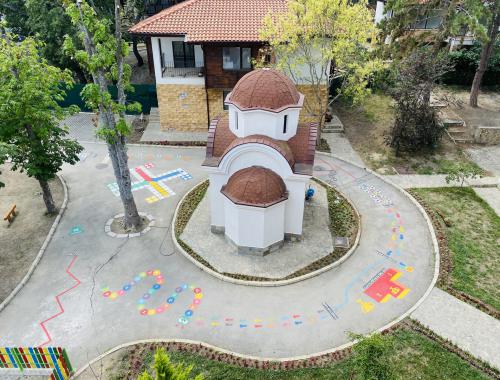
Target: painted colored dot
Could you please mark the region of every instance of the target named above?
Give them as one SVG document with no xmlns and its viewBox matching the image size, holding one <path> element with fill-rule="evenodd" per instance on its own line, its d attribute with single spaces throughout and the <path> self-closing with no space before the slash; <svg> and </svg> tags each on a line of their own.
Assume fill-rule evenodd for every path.
<svg viewBox="0 0 500 380">
<path fill-rule="evenodd" d="M 158 276 L 162 273 L 158 270 L 154 270 L 152 273 L 153 276 Z"/>
<path fill-rule="evenodd" d="M 125 294 L 125 291 L 123 290 L 119 290 L 118 293 L 119 296 L 121 296 Z"/>
<path fill-rule="evenodd" d="M 155 289 L 152 288 L 148 290 L 148 292 L 151 296 L 153 293 L 154 295 Z"/>
<path fill-rule="evenodd" d="M 109 297 L 111 299 L 116 299 L 118 296 L 119 295 L 115 292 L 112 292 Z"/>
<path fill-rule="evenodd" d="M 130 284 L 132 286 L 136 284 L 135 281 L 131 281 Z"/>
<path fill-rule="evenodd" d="M 189 307 L 190 310 L 195 310 L 196 309 L 196 305 L 195 304 L 191 304 Z"/>
<path fill-rule="evenodd" d="M 143 299 L 149 299 L 150 297 L 150 295 L 146 293 L 146 294 L 143 295 Z"/>
<path fill-rule="evenodd" d="M 194 293 L 200 293 L 201 292 L 201 288 L 195 288 L 194 291 Z"/>
<path fill-rule="evenodd" d="M 411 266 L 407 266 L 409 267 L 406 267 L 406 271 L 409 272 L 413 272 L 414 270 L 415 269 Z"/>
<path fill-rule="evenodd" d="M 146 277 L 146 272 L 142 272 L 138 275 L 142 278 Z"/>
<path fill-rule="evenodd" d="M 154 315 L 156 314 L 156 310 L 154 309 L 148 309 L 148 315 Z"/>
<path fill-rule="evenodd" d="M 103 293 L 104 298 L 105 297 L 109 297 L 111 295 L 111 291 L 107 291 Z"/>
<path fill-rule="evenodd" d="M 155 284 L 154 286 L 153 284 L 153 289 L 157 290 L 158 289 L 161 287 L 159 284 Z"/>
<path fill-rule="evenodd" d="M 180 323 L 184 325 L 185 325 L 190 321 L 185 317 L 183 316 L 179 318 L 178 321 Z"/>
<path fill-rule="evenodd" d="M 130 289 L 131 287 L 132 286 L 128 284 L 124 286 L 123 289 L 125 291 L 131 290 Z"/>
<path fill-rule="evenodd" d="M 140 312 L 141 315 L 147 315 L 148 314 L 148 310 L 146 309 L 142 309 Z"/>
<path fill-rule="evenodd" d="M 149 276 L 150 276 L 154 273 L 152 272 L 154 271 L 150 270 L 145 273 Z"/>
<path fill-rule="evenodd" d="M 201 302 L 201 300 L 199 299 L 194 299 L 193 302 L 195 305 L 199 305 Z"/>
<path fill-rule="evenodd" d="M 158 307 L 157 309 L 156 307 L 156 312 L 159 313 L 160 313 L 164 312 L 164 308 L 162 307 Z"/>
<path fill-rule="evenodd" d="M 203 294 L 201 293 L 197 293 L 199 294 L 195 294 L 195 298 L 198 299 L 202 299 L 203 298 Z"/>
<path fill-rule="evenodd" d="M 186 317 L 191 317 L 193 315 L 193 311 L 191 310 L 186 310 L 184 314 L 185 314 Z"/>
<path fill-rule="evenodd" d="M 159 280 L 163 280 L 164 278 L 164 276 L 163 275 L 160 275 L 156 276 L 156 279 Z"/>
<path fill-rule="evenodd" d="M 176 298 L 170 297 L 167 299 L 167 303 L 170 304 L 174 303 L 175 299 Z"/>
<path fill-rule="evenodd" d="M 158 280 L 157 279 L 157 284 L 162 285 L 164 282 L 164 280 L 162 279 Z"/>
<path fill-rule="evenodd" d="M 178 293 L 182 292 L 183 289 L 181 287 L 177 287 L 175 290 L 176 293 Z"/>
<path fill-rule="evenodd" d="M 183 284 L 182 287 L 185 291 L 188 287 L 188 285 L 187 284 Z"/>
<path fill-rule="evenodd" d="M 401 233 L 399 237 L 401 241 L 402 240 L 404 239 L 404 235 L 402 234 Z"/>
</svg>

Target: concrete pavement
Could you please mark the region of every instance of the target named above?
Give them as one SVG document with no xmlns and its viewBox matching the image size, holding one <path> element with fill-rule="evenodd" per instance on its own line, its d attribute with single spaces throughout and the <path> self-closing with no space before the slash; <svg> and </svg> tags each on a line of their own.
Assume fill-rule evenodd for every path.
<svg viewBox="0 0 500 380">
<path fill-rule="evenodd" d="M 139 209 L 154 216 L 158 224 L 147 235 L 132 239 L 115 239 L 104 234 L 105 220 L 122 211 L 120 201 L 108 187 L 114 180 L 104 144 L 86 144 L 82 162 L 72 167 L 64 167 L 63 173 L 69 188 L 68 208 L 39 266 L 28 283 L 0 315 L 0 346 L 13 345 L 27 346 L 46 344 L 66 347 L 76 368 L 116 345 L 145 338 L 183 338 L 201 341 L 239 353 L 270 358 L 282 358 L 317 353 L 349 342 L 346 332 L 366 333 L 383 327 L 405 314 L 427 293 L 435 275 L 435 255 L 431 233 L 424 217 L 415 204 L 396 188 L 361 168 L 324 155 L 317 155 L 316 175 L 334 185 L 353 202 L 361 215 L 362 229 L 360 244 L 352 256 L 340 266 L 318 276 L 295 284 L 273 288 L 249 287 L 222 282 L 201 271 L 172 249 L 169 226 L 177 202 L 190 188 L 206 177 L 200 166 L 205 149 L 134 146 L 129 149 L 131 169 L 142 167 L 157 175 L 181 168 L 193 177 L 177 178 L 167 182 L 170 196 L 150 203 L 152 192 L 146 187 L 134 192 Z M 57 306 L 56 297 L 61 302 L 62 310 Z"/>
</svg>

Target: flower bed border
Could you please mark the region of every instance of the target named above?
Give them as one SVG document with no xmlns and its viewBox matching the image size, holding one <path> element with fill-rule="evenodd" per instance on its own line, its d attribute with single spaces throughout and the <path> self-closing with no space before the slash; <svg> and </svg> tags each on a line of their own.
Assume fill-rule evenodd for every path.
<svg viewBox="0 0 500 380">
<path fill-rule="evenodd" d="M 176 247 L 184 256 L 198 267 L 211 275 L 224 281 L 241 285 L 254 286 L 280 286 L 287 285 L 302 281 L 316 276 L 340 265 L 351 256 L 359 244 L 361 232 L 361 217 L 358 211 L 352 202 L 344 195 L 339 191 L 320 179 L 313 177 L 313 180 L 320 184 L 327 190 L 332 189 L 349 204 L 357 221 L 355 240 L 347 251 L 341 253 L 341 257 L 337 258 L 337 252 L 334 251 L 324 257 L 309 264 L 288 276 L 282 279 L 274 279 L 222 272 L 224 273 L 219 272 L 207 261 L 195 252 L 180 237 L 192 214 L 207 191 L 209 181 L 205 180 L 199 183 L 186 193 L 177 205 L 172 222 L 172 238 Z M 202 193 L 200 199 L 192 209 L 188 217 L 182 220 L 183 225 L 179 225 L 178 220 L 180 211 L 188 197 L 201 188 Z M 331 260 L 333 256 L 334 261 L 318 269 L 307 272 L 303 274 L 295 274 L 301 272 L 323 260 Z"/>
</svg>

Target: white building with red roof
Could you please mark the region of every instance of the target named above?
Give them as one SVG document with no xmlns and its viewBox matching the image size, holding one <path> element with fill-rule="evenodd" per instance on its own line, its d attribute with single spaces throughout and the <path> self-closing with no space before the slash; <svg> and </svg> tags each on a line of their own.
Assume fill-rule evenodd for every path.
<svg viewBox="0 0 500 380">
<path fill-rule="evenodd" d="M 215 118 L 210 127 L 204 166 L 209 173 L 210 185 L 209 190 L 212 233 L 222 233 L 237 246 L 240 253 L 265 254 L 281 246 L 286 239 L 301 239 L 306 187 L 312 174 L 317 130 L 314 124 L 298 122 L 304 98 L 303 94 L 299 93 L 290 79 L 280 72 L 270 69 L 259 69 L 246 74 L 228 95 L 225 101 L 229 109 L 229 116 Z"/>
<path fill-rule="evenodd" d="M 224 103 L 225 98 L 243 76 L 252 70 L 254 60 L 262 58 L 262 47 L 266 47 L 266 41 L 261 40 L 259 33 L 263 25 L 263 19 L 269 12 L 278 13 L 287 11 L 287 0 L 186 0 L 170 7 L 140 22 L 131 28 L 129 32 L 143 37 L 147 44 L 150 70 L 155 73 L 161 128 L 165 130 L 190 131 L 206 131 L 212 119 L 227 112 L 229 105 Z M 312 89 L 305 83 L 298 83 L 298 88 L 305 96 L 312 95 Z M 312 121 L 318 118 L 303 112 L 300 121 Z M 327 87 L 325 83 L 324 92 L 326 101 Z"/>
</svg>

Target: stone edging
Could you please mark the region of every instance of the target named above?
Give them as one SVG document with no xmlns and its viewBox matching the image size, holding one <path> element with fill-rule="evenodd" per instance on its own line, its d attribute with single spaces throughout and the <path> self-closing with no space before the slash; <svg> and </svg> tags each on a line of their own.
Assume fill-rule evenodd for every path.
<svg viewBox="0 0 500 380">
<path fill-rule="evenodd" d="M 124 217 L 124 213 L 117 214 L 112 218 L 108 219 L 105 225 L 104 230 L 107 235 L 114 238 L 130 238 L 139 237 L 144 235 L 151 230 L 151 227 L 155 225 L 155 220 L 153 216 L 148 214 L 144 212 L 138 212 L 139 215 L 148 219 L 149 221 L 148 226 L 143 230 L 139 232 L 122 234 L 111 232 L 111 225 L 115 219 L 119 218 Z"/>
<path fill-rule="evenodd" d="M 334 262 L 315 271 L 299 276 L 285 280 L 269 281 L 255 281 L 236 279 L 232 277 L 224 275 L 209 268 L 201 263 L 184 250 L 177 240 L 175 233 L 175 226 L 179 209 L 187 196 L 191 194 L 192 191 L 207 180 L 203 180 L 190 189 L 181 199 L 178 203 L 172 220 L 171 231 L 171 235 L 175 246 L 179 252 L 196 266 L 207 273 L 225 282 L 246 286 L 269 287 L 275 287 L 288 285 L 302 281 L 314 277 L 332 269 L 340 265 L 349 258 L 358 246 L 361 234 L 361 217 L 357 209 L 348 198 L 343 193 L 336 189 L 351 206 L 356 214 L 359 223 L 355 240 L 351 248 L 340 258 Z M 324 185 L 331 187 L 332 186 L 318 178 L 311 177 Z"/>
<path fill-rule="evenodd" d="M 61 174 L 56 174 L 61 183 L 63 187 L 64 193 L 64 198 L 58 214 L 51 227 L 37 255 L 31 265 L 28 271 L 23 278 L 7 297 L 0 305 L 0 312 L 7 306 L 28 281 L 41 260 L 42 257 L 55 232 L 56 229 L 66 209 L 68 201 L 68 188 Z"/>
</svg>

